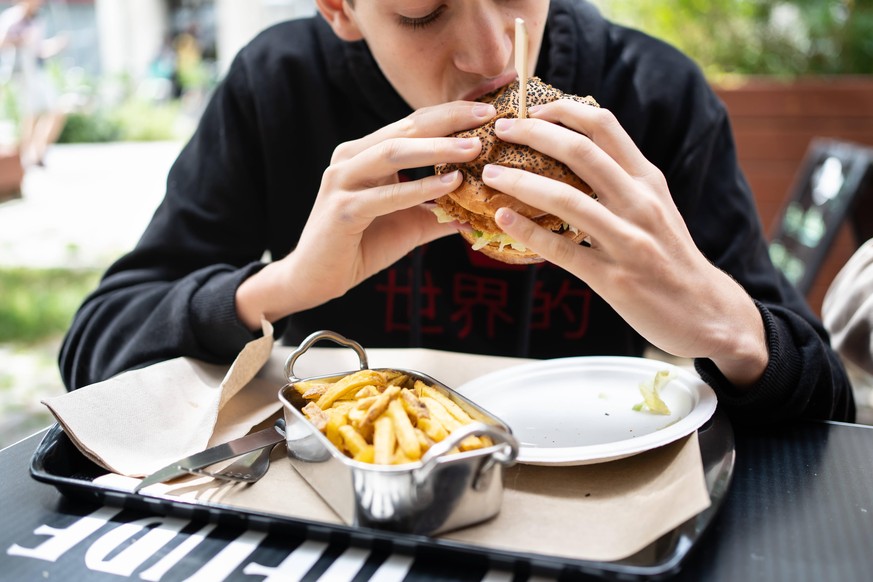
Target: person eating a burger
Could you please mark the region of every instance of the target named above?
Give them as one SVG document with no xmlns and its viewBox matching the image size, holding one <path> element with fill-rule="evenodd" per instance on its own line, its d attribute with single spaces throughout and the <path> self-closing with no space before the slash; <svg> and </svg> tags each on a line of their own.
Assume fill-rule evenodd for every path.
<svg viewBox="0 0 873 582">
<path fill-rule="evenodd" d="M 853 421 L 855 412 L 850 382 L 820 323 L 797 292 L 772 266 L 752 195 L 738 164 L 727 113 L 692 61 L 660 41 L 608 21 L 587 1 L 563 0 L 317 0 L 318 16 L 276 24 L 240 51 L 168 176 L 166 196 L 135 249 L 115 263 L 80 309 L 64 342 L 59 361 L 65 383 L 71 390 L 129 369 L 179 356 L 229 364 L 268 319 L 284 342 L 295 345 L 314 330 L 332 329 L 369 347 L 423 347 L 473 353 L 544 358 L 601 354 L 641 356 L 648 345 L 694 361 L 698 373 L 716 390 L 721 406 L 739 422 L 760 423 L 800 417 Z M 514 32 L 516 17 L 527 23 L 529 72 L 563 97 L 532 105 L 525 118 L 499 110 L 491 98 L 516 81 Z M 447 196 L 468 214 L 488 207 L 501 246 L 535 254 L 535 261 L 507 262 L 481 251 L 481 228 L 435 204 Z M 482 153 L 498 144 L 517 145 L 522 153 L 483 164 L 473 178 L 493 193 L 473 203 L 463 191 Z M 527 158 L 538 151 L 577 179 L 564 181 Z M 556 231 L 540 219 L 558 217 Z"/>
</svg>

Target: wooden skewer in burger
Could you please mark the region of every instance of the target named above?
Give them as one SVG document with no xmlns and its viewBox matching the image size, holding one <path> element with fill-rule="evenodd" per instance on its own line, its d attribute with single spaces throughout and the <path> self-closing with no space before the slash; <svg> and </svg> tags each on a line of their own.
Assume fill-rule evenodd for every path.
<svg viewBox="0 0 873 582">
<path fill-rule="evenodd" d="M 538 224 L 580 243 L 587 235 L 566 223 L 560 218 L 524 203 L 513 197 L 493 189 L 483 183 L 481 176 L 486 163 L 522 169 L 546 176 L 567 184 L 593 197 L 591 188 L 562 163 L 529 147 L 501 141 L 496 137 L 494 126 L 496 119 L 518 117 L 528 106 L 548 103 L 560 99 L 572 99 L 595 107 L 599 106 L 593 98 L 570 95 L 534 77 L 526 78 L 522 71 L 526 68 L 521 65 L 518 80 L 479 99 L 494 105 L 497 111 L 496 117 L 481 127 L 453 134 L 457 137 L 480 137 L 483 148 L 479 156 L 470 162 L 461 164 L 441 164 L 434 167 L 437 175 L 460 169 L 463 176 L 462 184 L 452 193 L 436 199 L 437 207 L 435 211 L 441 221 L 457 221 L 470 225 L 471 230 L 462 230 L 460 234 L 477 250 L 494 259 L 511 264 L 524 264 L 542 262 L 542 258 L 501 231 L 494 220 L 495 212 L 502 207 L 508 207 Z M 520 86 L 526 87 L 526 104 L 521 98 Z M 519 80 L 526 79 L 523 86 Z"/>
</svg>

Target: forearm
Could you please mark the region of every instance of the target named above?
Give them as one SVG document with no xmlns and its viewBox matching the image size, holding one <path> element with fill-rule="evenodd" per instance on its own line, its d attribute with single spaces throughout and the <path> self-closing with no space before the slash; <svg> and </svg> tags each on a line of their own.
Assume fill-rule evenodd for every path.
<svg viewBox="0 0 873 582">
<path fill-rule="evenodd" d="M 240 281 L 257 269 L 259 265 L 251 265 L 243 269 L 236 269 L 228 266 L 203 269 L 176 281 L 164 281 L 141 272 L 123 272 L 108 276 L 80 309 L 63 343 L 59 359 L 62 376 L 66 387 L 73 389 L 106 379 L 123 371 L 144 366 L 157 361 L 183 356 L 219 363 L 229 362 L 254 335 L 242 326 L 236 318 L 233 302 L 234 292 Z"/>
</svg>

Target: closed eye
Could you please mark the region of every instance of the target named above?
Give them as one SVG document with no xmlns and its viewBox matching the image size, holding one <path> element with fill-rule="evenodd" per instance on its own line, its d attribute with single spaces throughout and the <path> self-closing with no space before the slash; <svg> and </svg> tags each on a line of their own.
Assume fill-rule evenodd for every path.
<svg viewBox="0 0 873 582">
<path fill-rule="evenodd" d="M 446 9 L 446 5 L 441 5 L 434 11 L 422 17 L 409 17 L 401 15 L 398 15 L 398 21 L 401 25 L 415 30 L 424 28 L 438 20 Z"/>
</svg>

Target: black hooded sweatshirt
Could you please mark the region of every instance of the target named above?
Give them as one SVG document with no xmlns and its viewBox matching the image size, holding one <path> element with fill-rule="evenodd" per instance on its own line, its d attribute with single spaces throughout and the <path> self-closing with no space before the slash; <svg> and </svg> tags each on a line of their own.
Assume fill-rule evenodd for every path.
<svg viewBox="0 0 873 582">
<path fill-rule="evenodd" d="M 135 249 L 111 266 L 98 288 L 81 306 L 62 347 L 60 365 L 67 388 L 74 389 L 136 367 L 179 356 L 229 363 L 254 335 L 242 326 L 235 313 L 234 294 L 240 283 L 263 265 L 264 257 L 281 258 L 295 247 L 336 145 L 362 137 L 412 112 L 382 74 L 364 42 L 341 42 L 320 16 L 281 23 L 263 32 L 239 53 L 206 109 L 197 130 L 169 172 L 166 196 Z M 698 247 L 711 262 L 734 277 L 756 301 L 765 323 L 771 363 L 758 383 L 748 391 L 737 391 L 708 360 L 695 361 L 699 374 L 716 389 L 720 404 L 736 421 L 760 423 L 803 417 L 853 421 L 854 404 L 848 379 L 822 327 L 801 296 L 772 267 L 751 192 L 739 168 L 727 113 L 694 64 L 674 49 L 642 33 L 609 23 L 586 1 L 553 0 L 536 75 L 567 93 L 592 96 L 616 116 L 645 156 L 659 167 Z M 427 244 L 335 300 L 276 323 L 283 342 L 295 345 L 314 330 L 331 329 L 370 347 L 421 347 L 473 353 L 545 358 L 587 355 L 642 355 L 647 343 L 583 282 L 552 265 L 508 266 L 473 252 L 458 235 Z M 421 176 L 428 169 L 409 169 L 410 176 Z"/>
</svg>

